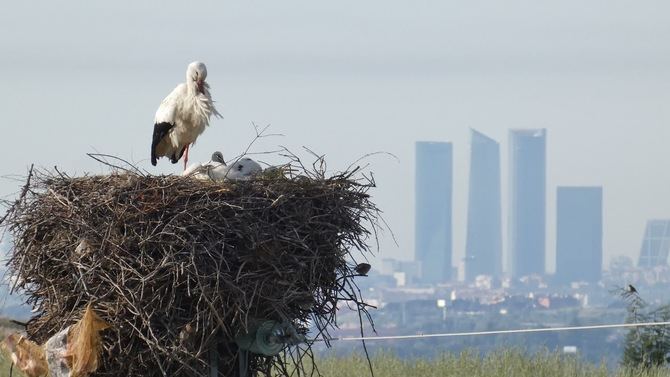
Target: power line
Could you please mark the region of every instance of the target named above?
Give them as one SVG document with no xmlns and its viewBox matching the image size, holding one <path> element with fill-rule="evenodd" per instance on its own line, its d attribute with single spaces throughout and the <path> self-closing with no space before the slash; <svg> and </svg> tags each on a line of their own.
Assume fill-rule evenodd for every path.
<svg viewBox="0 0 670 377">
<path fill-rule="evenodd" d="M 406 335 L 382 336 L 356 337 L 339 337 L 328 339 L 331 341 L 360 341 L 397 340 L 427 338 L 454 337 L 488 335 L 526 333 L 553 332 L 568 331 L 590 330 L 595 329 L 622 328 L 649 327 L 654 326 L 666 326 L 670 325 L 670 321 L 664 322 L 643 322 L 637 323 L 615 324 L 558 327 L 546 328 L 538 328 L 490 331 L 467 332 L 449 333 L 420 334 Z"/>
</svg>

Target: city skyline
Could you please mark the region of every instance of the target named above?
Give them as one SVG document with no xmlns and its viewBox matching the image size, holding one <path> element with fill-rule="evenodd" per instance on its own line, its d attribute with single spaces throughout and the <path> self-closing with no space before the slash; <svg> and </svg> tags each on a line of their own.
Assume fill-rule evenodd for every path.
<svg viewBox="0 0 670 377">
<path fill-rule="evenodd" d="M 464 262 L 464 281 L 473 281 L 477 275 L 502 276 L 502 269 L 496 269 L 496 259 L 503 256 L 498 234 L 502 231 L 500 223 L 500 201 L 499 142 L 474 129 L 470 129 L 470 167 L 466 248 Z M 579 281 L 597 282 L 602 274 L 603 250 L 603 189 L 599 186 L 557 186 L 556 255 L 556 280 L 564 283 Z M 516 176 L 510 178 L 510 194 L 525 199 L 535 199 L 529 203 L 519 203 L 517 210 L 525 213 L 513 214 L 513 206 L 507 215 L 512 225 L 517 220 L 521 226 L 546 222 L 546 159 L 546 129 L 510 129 L 509 134 L 511 147 L 509 153 L 510 172 Z M 504 275 L 518 278 L 534 274 L 548 275 L 543 268 L 547 255 L 546 249 L 535 248 L 538 252 L 529 259 L 535 258 L 535 265 L 524 264 L 529 258 L 515 258 L 514 250 L 508 250 L 508 265 Z M 416 142 L 417 157 L 416 184 L 429 180 L 429 175 L 418 171 L 429 164 L 420 161 L 429 161 L 436 156 L 425 148 L 432 142 Z M 519 249 L 528 256 L 534 245 L 543 245 L 538 240 L 547 230 L 536 226 L 534 231 L 526 229 L 518 230 L 522 243 Z M 416 239 L 416 260 L 427 257 L 419 255 L 420 242 Z M 415 226 L 419 235 L 423 227 L 418 220 Z M 417 203 L 419 203 L 421 189 L 417 187 Z M 455 178 L 450 175 L 446 178 L 450 183 Z M 458 266 L 458 262 L 452 260 L 452 265 Z M 510 235 L 516 229 L 509 228 Z M 446 191 L 451 196 L 451 188 Z M 508 247 L 516 246 L 512 242 Z M 434 143 L 445 145 L 450 143 Z"/>
</svg>

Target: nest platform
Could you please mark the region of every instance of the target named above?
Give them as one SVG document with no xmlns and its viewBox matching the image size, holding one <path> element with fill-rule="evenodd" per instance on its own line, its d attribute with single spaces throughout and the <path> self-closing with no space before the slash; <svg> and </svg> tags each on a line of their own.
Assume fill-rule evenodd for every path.
<svg viewBox="0 0 670 377">
<path fill-rule="evenodd" d="M 15 245 L 8 264 L 16 282 L 15 289 L 24 292 L 37 313 L 27 325 L 28 336 L 40 344 L 77 320 L 77 316 L 88 303 L 111 327 L 104 331 L 102 364 L 95 376 L 199 376 L 211 374 L 212 354 L 217 354 L 219 376 L 235 376 L 239 368 L 234 338 L 259 319 L 287 323 L 309 339 L 328 339 L 328 330 L 336 325 L 336 307 L 346 301 L 359 310 L 366 311 L 355 284 L 355 258 L 362 259 L 375 239 L 378 212 L 368 193 L 373 182 L 353 178 L 353 172 L 327 177 L 322 172 L 267 174 L 248 181 L 216 183 L 175 176 L 154 176 L 120 171 L 108 175 L 71 177 L 57 172 L 31 171 L 20 198 L 11 204 L 1 223 L 9 229 Z M 305 375 L 313 372 L 302 369 L 302 359 L 311 356 L 309 340 L 305 344 L 285 348 L 278 356 L 251 354 L 249 364 L 250 375 Z"/>
</svg>

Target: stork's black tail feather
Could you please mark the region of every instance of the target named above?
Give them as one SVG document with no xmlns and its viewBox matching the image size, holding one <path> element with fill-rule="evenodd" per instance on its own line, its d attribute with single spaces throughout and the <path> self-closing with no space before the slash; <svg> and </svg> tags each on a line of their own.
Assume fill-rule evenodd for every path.
<svg viewBox="0 0 670 377">
<path fill-rule="evenodd" d="M 169 132 L 175 125 L 167 122 L 155 123 L 154 128 L 152 141 L 151 152 L 151 162 L 153 166 L 156 166 L 158 157 L 156 153 L 156 148 L 163 138 L 167 136 Z"/>
</svg>

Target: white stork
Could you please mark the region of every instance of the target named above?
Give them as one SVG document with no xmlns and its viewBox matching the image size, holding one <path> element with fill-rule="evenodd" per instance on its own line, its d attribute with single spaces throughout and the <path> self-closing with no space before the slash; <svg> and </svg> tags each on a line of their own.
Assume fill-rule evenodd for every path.
<svg viewBox="0 0 670 377">
<path fill-rule="evenodd" d="M 226 165 L 222 153 L 217 151 L 213 153 L 210 161 L 203 164 L 195 164 L 188 167 L 182 174 L 184 176 L 189 176 L 200 179 L 216 181 L 235 180 L 247 180 L 258 174 L 263 170 L 260 164 L 249 158 L 242 158 L 236 161 L 231 165 Z"/>
<path fill-rule="evenodd" d="M 211 115 L 222 117 L 215 108 L 209 90 L 209 86 L 205 80 L 207 76 L 207 71 L 204 63 L 195 61 L 189 65 L 186 72 L 186 82 L 178 85 L 161 103 L 155 115 L 153 137 L 151 149 L 151 163 L 155 166 L 159 157 L 167 157 L 175 164 L 184 154 L 184 169 L 188 161 L 188 151 L 190 146 L 204 130 L 208 126 Z"/>
<path fill-rule="evenodd" d="M 221 175 L 226 169 L 226 165 L 222 153 L 217 151 L 211 155 L 211 160 L 206 163 L 202 164 L 194 164 L 185 169 L 181 176 L 191 176 L 195 178 L 202 179 L 210 179 L 215 180 L 214 176 L 215 177 Z"/>
<path fill-rule="evenodd" d="M 223 178 L 233 180 L 247 180 L 258 174 L 262 172 L 262 168 L 259 163 L 249 158 L 244 158 L 237 160 L 233 165 L 227 166 L 227 170 Z"/>
</svg>

